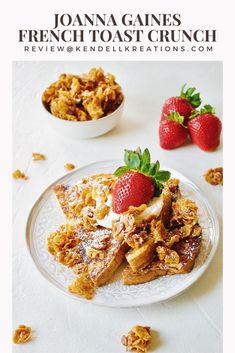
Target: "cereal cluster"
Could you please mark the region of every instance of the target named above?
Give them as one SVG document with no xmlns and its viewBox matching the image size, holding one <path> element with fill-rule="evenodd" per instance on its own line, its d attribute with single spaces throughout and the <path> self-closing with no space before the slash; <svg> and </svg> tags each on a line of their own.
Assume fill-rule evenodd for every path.
<svg viewBox="0 0 235 353">
<path fill-rule="evenodd" d="M 106 73 L 100 68 L 93 68 L 87 73 L 82 75 L 62 74 L 60 75 L 58 80 L 50 85 L 43 93 L 42 97 L 42 101 L 48 110 L 55 116 L 62 119 L 72 121 L 79 121 L 96 120 L 108 115 L 117 109 L 123 101 L 123 94 L 120 86 L 116 83 L 115 78 L 112 74 Z"/>
</svg>

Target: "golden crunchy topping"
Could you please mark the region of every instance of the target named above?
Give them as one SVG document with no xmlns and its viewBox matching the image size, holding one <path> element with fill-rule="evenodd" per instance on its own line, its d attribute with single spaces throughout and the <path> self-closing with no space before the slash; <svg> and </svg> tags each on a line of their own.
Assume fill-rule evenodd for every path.
<svg viewBox="0 0 235 353">
<path fill-rule="evenodd" d="M 129 206 L 128 211 L 127 211 L 122 214 L 127 214 L 127 213 L 129 214 L 138 215 L 144 211 L 146 211 L 144 210 L 148 207 L 147 206 L 146 204 L 143 204 L 137 207 L 133 206 Z"/>
<path fill-rule="evenodd" d="M 173 216 L 171 220 L 171 222 L 177 222 L 178 224 L 187 225 L 193 225 L 197 223 L 198 221 L 197 211 L 198 209 L 194 201 L 187 199 L 181 198 L 172 204 L 173 214 Z"/>
<path fill-rule="evenodd" d="M 86 74 L 81 75 L 61 74 L 58 80 L 50 85 L 43 93 L 42 97 L 42 101 L 50 112 L 55 116 L 64 120 L 77 121 L 96 120 L 108 115 L 117 109 L 123 100 L 123 94 L 119 85 L 117 84 L 113 75 L 106 73 L 100 68 L 93 68 Z"/>
<path fill-rule="evenodd" d="M 127 213 L 126 214 L 122 214 L 119 221 L 113 223 L 113 233 L 117 240 L 122 240 L 128 236 L 130 234 L 134 233 L 135 229 L 136 229 L 135 218 L 133 214 Z"/>
<path fill-rule="evenodd" d="M 70 267 L 71 267 L 77 264 L 82 260 L 81 256 L 76 247 L 79 243 L 79 239 L 73 226 L 68 224 L 60 226 L 60 228 L 49 236 L 47 242 L 47 247 L 50 254 L 54 255 L 59 262 Z M 74 247 L 76 249 L 73 251 Z"/>
<path fill-rule="evenodd" d="M 31 335 L 32 331 L 31 327 L 24 325 L 19 325 L 17 329 L 13 332 L 13 336 L 12 337 L 14 343 L 16 344 L 20 344 L 28 342 L 31 338 Z"/>
<path fill-rule="evenodd" d="M 74 169 L 75 167 L 75 165 L 71 163 L 66 163 L 64 166 L 64 168 L 68 171 L 70 171 Z"/>
<path fill-rule="evenodd" d="M 155 243 L 160 242 L 164 242 L 166 240 L 167 236 L 167 232 L 163 222 L 162 221 L 162 220 L 159 221 L 154 219 L 151 222 L 151 233 L 153 236 Z"/>
<path fill-rule="evenodd" d="M 167 264 L 179 264 L 180 260 L 180 258 L 177 252 L 171 249 L 167 248 L 163 246 L 158 246 L 156 250 L 157 250 L 157 255 L 158 253 L 159 260 L 163 261 Z"/>
<path fill-rule="evenodd" d="M 185 225 L 183 226 L 179 229 L 179 230 L 181 238 L 183 238 L 187 237 L 191 234 L 192 230 L 192 225 Z"/>
<path fill-rule="evenodd" d="M 101 219 L 102 219 L 109 213 L 110 207 L 104 204 L 102 205 L 97 207 L 95 211 L 95 215 L 96 219 L 100 220 Z"/>
<path fill-rule="evenodd" d="M 100 174 L 94 176 L 82 178 L 73 186 L 63 185 L 56 185 L 54 190 L 64 213 L 67 219 L 83 226 L 89 230 L 97 228 L 97 220 L 102 219 L 106 216 L 111 207 L 106 204 L 109 195 L 110 195 L 112 187 L 117 178 L 111 174 Z"/>
<path fill-rule="evenodd" d="M 179 242 L 179 241 L 181 238 L 181 234 L 180 230 L 176 228 L 177 229 L 173 229 L 173 230 L 168 232 L 166 242 L 165 240 L 165 245 L 170 248 L 172 247 L 174 243 Z"/>
<path fill-rule="evenodd" d="M 149 235 L 144 225 L 138 225 L 138 226 L 133 233 L 129 233 L 125 235 L 125 242 L 132 248 L 138 248 L 142 246 L 147 240 L 149 237 Z"/>
<path fill-rule="evenodd" d="M 88 248 L 86 253 L 88 257 L 89 256 L 92 259 L 96 259 L 103 260 L 105 257 L 105 252 L 101 250 L 96 249 L 92 247 L 91 247 L 89 248 Z"/>
<path fill-rule="evenodd" d="M 86 273 L 81 273 L 68 288 L 71 293 L 80 295 L 81 296 L 88 300 L 93 298 L 95 294 L 95 286 L 91 279 L 90 279 Z"/>
<path fill-rule="evenodd" d="M 218 167 L 213 169 L 212 168 L 207 171 L 204 175 L 205 180 L 212 185 L 223 185 L 223 169 L 222 167 Z"/>
<path fill-rule="evenodd" d="M 189 236 L 194 237 L 200 236 L 202 232 L 202 228 L 197 224 L 193 225 L 185 225 L 179 229 L 179 230 L 181 234 L 181 238 L 184 238 Z"/>
<path fill-rule="evenodd" d="M 92 243 L 92 248 L 96 249 L 97 250 L 102 250 L 106 249 L 106 248 L 108 245 L 109 240 L 110 242 L 111 236 L 109 233 L 104 233 L 102 236 L 101 234 L 97 240 Z"/>
<path fill-rule="evenodd" d="M 173 197 L 173 201 L 175 201 L 180 198 L 181 198 L 181 193 L 179 187 L 179 180 L 177 179 L 169 179 L 166 183 L 166 189 L 167 187 L 170 191 Z"/>
<path fill-rule="evenodd" d="M 192 227 L 192 231 L 190 235 L 192 237 L 197 237 L 201 235 L 202 234 L 202 230 L 201 226 L 200 226 L 197 224 Z"/>
<path fill-rule="evenodd" d="M 151 339 L 150 328 L 151 327 L 136 325 L 128 332 L 127 336 L 122 336 L 121 342 L 125 347 L 126 345 L 126 350 L 130 351 L 134 351 L 138 353 L 143 353 L 147 352 L 148 347 Z"/>
<path fill-rule="evenodd" d="M 27 176 L 22 172 L 18 169 L 16 170 L 12 173 L 13 178 L 16 179 L 20 179 L 27 180 L 28 178 L 28 176 Z"/>
<path fill-rule="evenodd" d="M 32 153 L 32 159 L 33 161 L 44 160 L 46 159 L 45 155 L 44 155 L 40 153 Z"/>
</svg>

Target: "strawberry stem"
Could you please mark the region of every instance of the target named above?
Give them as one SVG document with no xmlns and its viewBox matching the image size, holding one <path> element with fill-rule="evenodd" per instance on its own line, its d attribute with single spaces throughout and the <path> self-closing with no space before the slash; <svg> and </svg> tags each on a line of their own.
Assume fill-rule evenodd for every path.
<svg viewBox="0 0 235 353">
<path fill-rule="evenodd" d="M 124 159 L 125 165 L 118 168 L 114 173 L 117 177 L 121 177 L 121 176 L 129 171 L 135 171 L 143 174 L 151 178 L 155 188 L 155 195 L 158 196 L 160 195 L 164 187 L 164 183 L 169 179 L 171 175 L 169 171 L 160 170 L 160 165 L 159 161 L 154 162 L 156 163 L 151 163 L 151 158 L 149 150 L 147 148 L 142 152 L 139 147 L 136 151 L 129 150 L 125 150 Z"/>
<path fill-rule="evenodd" d="M 216 113 L 216 109 L 212 106 L 208 104 L 204 105 L 200 110 L 193 110 L 190 117 L 188 118 L 192 119 L 200 115 L 207 114 L 214 114 Z"/>
<path fill-rule="evenodd" d="M 189 88 L 186 90 L 185 91 L 186 84 L 184 84 L 181 89 L 181 94 L 179 95 L 183 98 L 184 98 L 190 102 L 192 106 L 196 108 L 200 106 L 201 102 L 201 100 L 200 93 L 194 93 L 196 90 L 196 88 Z"/>
<path fill-rule="evenodd" d="M 187 128 L 184 124 L 184 116 L 180 115 L 179 113 L 175 111 L 171 111 L 169 115 L 165 117 L 167 118 L 166 119 L 177 122 L 178 123 L 185 128 Z"/>
</svg>

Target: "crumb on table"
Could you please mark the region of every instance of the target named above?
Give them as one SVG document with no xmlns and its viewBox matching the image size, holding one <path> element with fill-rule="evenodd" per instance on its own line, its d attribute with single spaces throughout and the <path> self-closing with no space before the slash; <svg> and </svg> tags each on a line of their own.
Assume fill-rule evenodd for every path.
<svg viewBox="0 0 235 353">
<path fill-rule="evenodd" d="M 75 165 L 71 163 L 66 163 L 64 166 L 64 168 L 68 171 L 70 171 L 74 169 L 75 167 Z"/>
<path fill-rule="evenodd" d="M 213 185 L 223 185 L 223 168 L 221 167 L 217 167 L 219 168 L 212 168 L 207 171 L 204 175 L 205 180 L 210 184 Z"/>
<path fill-rule="evenodd" d="M 40 153 L 32 153 L 32 159 L 33 161 L 44 160 L 46 159 L 45 155 Z"/>
<path fill-rule="evenodd" d="M 31 339 L 31 335 L 32 331 L 31 327 L 24 325 L 20 324 L 17 329 L 14 330 L 12 338 L 13 342 L 13 343 L 18 344 L 26 343 L 27 342 Z"/>
<path fill-rule="evenodd" d="M 27 180 L 28 178 L 29 177 L 25 175 L 21 170 L 18 169 L 16 170 L 12 173 L 12 177 L 15 179 L 20 179 Z"/>
<path fill-rule="evenodd" d="M 143 353 L 147 352 L 148 348 L 151 338 L 150 327 L 146 326 L 136 325 L 128 332 L 127 336 L 123 335 L 121 341 L 121 343 L 125 346 L 127 351 L 134 351 L 138 353 Z"/>
</svg>

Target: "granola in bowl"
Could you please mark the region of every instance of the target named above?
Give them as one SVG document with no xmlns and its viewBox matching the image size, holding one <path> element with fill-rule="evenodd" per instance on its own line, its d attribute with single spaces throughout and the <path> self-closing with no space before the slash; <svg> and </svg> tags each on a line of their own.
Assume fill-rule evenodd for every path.
<svg viewBox="0 0 235 353">
<path fill-rule="evenodd" d="M 102 68 L 92 68 L 89 72 L 81 75 L 65 74 L 61 74 L 56 82 L 52 83 L 43 93 L 42 97 L 42 101 L 46 108 L 53 116 L 64 120 L 73 121 L 83 121 L 96 120 L 109 115 L 115 111 L 121 104 L 123 100 L 123 94 L 120 86 L 116 81 L 115 76 L 109 73 L 105 73 Z"/>
<path fill-rule="evenodd" d="M 129 285 L 145 283 L 163 276 L 187 273 L 192 271 L 197 256 L 200 250 L 202 238 L 202 229 L 199 224 L 198 208 L 195 202 L 182 196 L 180 188 L 180 180 L 171 178 L 168 171 L 160 170 L 159 162 L 151 163 L 149 151 L 138 151 L 125 151 L 125 166 L 119 168 L 112 174 L 103 173 L 80 178 L 74 185 L 58 184 L 54 187 L 54 191 L 65 217 L 64 223 L 47 238 L 47 249 L 57 262 L 71 269 L 75 275 L 75 281 L 69 285 L 69 291 L 74 294 L 89 299 L 93 298 L 98 287 L 107 284 L 121 265 L 127 263 L 122 273 L 122 281 L 124 285 Z"/>
</svg>

